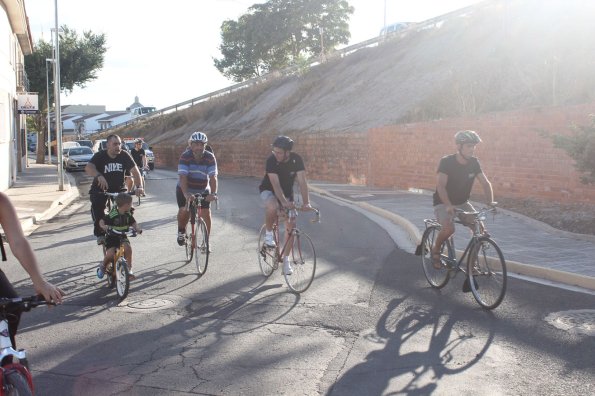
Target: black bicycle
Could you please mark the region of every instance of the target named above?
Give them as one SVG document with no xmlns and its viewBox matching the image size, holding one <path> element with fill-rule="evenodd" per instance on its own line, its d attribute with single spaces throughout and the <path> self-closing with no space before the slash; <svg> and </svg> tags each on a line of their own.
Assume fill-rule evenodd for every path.
<svg viewBox="0 0 595 396">
<path fill-rule="evenodd" d="M 507 276 L 506 263 L 500 248 L 494 240 L 486 233 L 483 225 L 488 213 L 496 213 L 495 207 L 491 207 L 472 212 L 467 212 L 457 209 L 457 213 L 473 218 L 473 234 L 460 258 L 457 260 L 453 235 L 440 246 L 440 257 L 439 268 L 435 268 L 435 261 L 432 256 L 432 250 L 437 236 L 441 229 L 441 225 L 434 219 L 424 219 L 426 227 L 416 253 L 422 257 L 422 266 L 426 279 L 432 287 L 439 289 L 445 286 L 451 278 L 455 277 L 458 272 L 463 272 L 466 277 L 464 288 L 470 290 L 478 303 L 485 309 L 494 309 L 501 303 L 505 295 L 507 283 Z M 459 220 L 454 220 L 459 224 L 465 224 Z"/>
</svg>

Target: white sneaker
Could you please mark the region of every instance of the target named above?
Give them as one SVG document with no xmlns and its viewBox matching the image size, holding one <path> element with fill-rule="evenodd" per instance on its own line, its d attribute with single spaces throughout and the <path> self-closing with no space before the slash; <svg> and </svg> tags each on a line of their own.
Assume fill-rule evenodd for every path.
<svg viewBox="0 0 595 396">
<path fill-rule="evenodd" d="M 267 247 L 276 247 L 276 245 L 272 231 L 270 232 L 266 231 L 268 232 L 265 232 L 265 240 L 264 242 Z"/>
<path fill-rule="evenodd" d="M 288 258 L 286 258 L 288 257 L 284 258 L 283 271 L 284 275 L 291 275 L 293 272 L 293 270 L 291 266 Z"/>
</svg>

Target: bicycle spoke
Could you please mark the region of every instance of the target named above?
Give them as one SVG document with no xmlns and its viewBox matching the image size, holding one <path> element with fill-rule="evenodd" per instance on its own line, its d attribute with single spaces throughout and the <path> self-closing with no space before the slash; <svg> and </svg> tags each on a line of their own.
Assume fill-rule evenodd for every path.
<svg viewBox="0 0 595 396">
<path fill-rule="evenodd" d="M 500 304 L 504 297 L 506 289 L 507 277 L 506 265 L 501 251 L 495 242 L 488 238 L 481 238 L 474 248 L 469 258 L 468 269 L 471 282 L 470 287 L 473 294 L 478 303 L 483 307 L 487 309 L 494 309 Z"/>
<path fill-rule="evenodd" d="M 431 226 L 426 229 L 422 238 L 421 247 L 422 269 L 427 280 L 430 285 L 435 288 L 441 288 L 445 286 L 449 279 L 449 272 L 446 266 L 445 261 L 449 259 L 449 255 L 448 240 L 441 247 L 440 255 L 442 257 L 440 269 L 435 269 L 432 254 L 432 249 L 435 243 L 436 238 L 440 230 L 437 226 Z"/>
<path fill-rule="evenodd" d="M 285 279 L 290 289 L 297 293 L 301 293 L 307 290 L 310 286 L 314 278 L 316 267 L 316 255 L 313 243 L 307 234 L 297 231 L 293 238 L 293 244 L 290 256 L 290 263 L 293 271 L 291 275 L 285 274 Z"/>
<path fill-rule="evenodd" d="M 260 267 L 262 274 L 267 277 L 271 275 L 276 268 L 275 266 L 276 260 L 276 248 L 268 248 L 264 245 L 266 229 L 264 225 L 263 225 L 260 232 L 259 237 L 257 254 Z"/>
</svg>

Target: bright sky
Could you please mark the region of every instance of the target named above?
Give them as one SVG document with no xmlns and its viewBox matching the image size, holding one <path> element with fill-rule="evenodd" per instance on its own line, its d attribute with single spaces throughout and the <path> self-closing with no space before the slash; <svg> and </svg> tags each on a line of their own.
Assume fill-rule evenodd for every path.
<svg viewBox="0 0 595 396">
<path fill-rule="evenodd" d="M 79 0 L 58 0 L 58 23 L 75 30 L 81 35 L 87 30 L 106 34 L 108 50 L 105 56 L 104 67 L 98 74 L 98 78 L 83 89 L 76 89 L 68 96 L 62 94 L 61 105 L 75 104 L 105 105 L 110 111 L 123 110 L 132 104 L 136 95 L 142 105 L 162 108 L 182 102 L 234 84 L 219 73 L 213 64 L 213 58 L 219 58 L 220 32 L 221 23 L 227 19 L 237 20 L 252 4 L 265 2 L 262 0 L 103 0 L 99 3 Z M 377 36 L 384 23 L 386 5 L 386 25 L 401 21 L 418 22 L 476 3 L 481 0 L 347 0 L 356 9 L 350 20 L 351 45 Z M 41 38 L 50 42 L 50 29 L 55 27 L 55 0 L 24 0 L 34 42 Z"/>
</svg>

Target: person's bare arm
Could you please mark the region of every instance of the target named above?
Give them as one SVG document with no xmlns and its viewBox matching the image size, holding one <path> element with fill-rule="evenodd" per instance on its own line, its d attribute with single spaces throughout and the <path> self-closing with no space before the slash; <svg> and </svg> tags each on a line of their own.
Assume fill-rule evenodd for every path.
<svg viewBox="0 0 595 396">
<path fill-rule="evenodd" d="M 10 249 L 21 265 L 29 275 L 33 283 L 35 291 L 43 296 L 47 301 L 62 302 L 62 297 L 65 293 L 59 288 L 46 281 L 41 273 L 34 253 L 29 243 L 24 234 L 15 209 L 11 202 L 5 194 L 0 193 L 0 221 L 8 242 Z"/>
<path fill-rule="evenodd" d="M 309 190 L 307 180 L 306 171 L 304 170 L 302 171 L 298 171 L 297 174 L 297 179 L 300 187 L 300 191 L 302 198 L 304 208 L 305 207 L 310 207 L 309 194 Z"/>
<path fill-rule="evenodd" d="M 108 188 L 107 180 L 105 178 L 97 169 L 94 163 L 88 162 L 86 166 L 85 167 L 85 172 L 90 176 L 96 179 L 97 181 L 98 187 L 102 190 L 107 190 Z"/>
<path fill-rule="evenodd" d="M 478 181 L 479 181 L 483 188 L 484 192 L 487 202 L 488 205 L 493 206 L 497 203 L 494 202 L 493 190 L 492 185 L 485 175 L 481 173 L 476 176 L 476 177 Z"/>
<path fill-rule="evenodd" d="M 283 207 L 287 208 L 291 208 L 292 204 L 287 199 L 284 195 L 279 179 L 278 175 L 275 173 L 268 173 L 268 176 L 272 186 L 273 187 L 273 191 L 276 197 L 281 203 Z"/>
<path fill-rule="evenodd" d="M 448 175 L 442 172 L 438 172 L 437 181 L 437 185 L 436 189 L 439 196 L 442 202 L 442 203 L 446 205 L 448 211 L 454 213 L 454 209 L 449 199 L 446 187 L 448 180 Z"/>
</svg>

